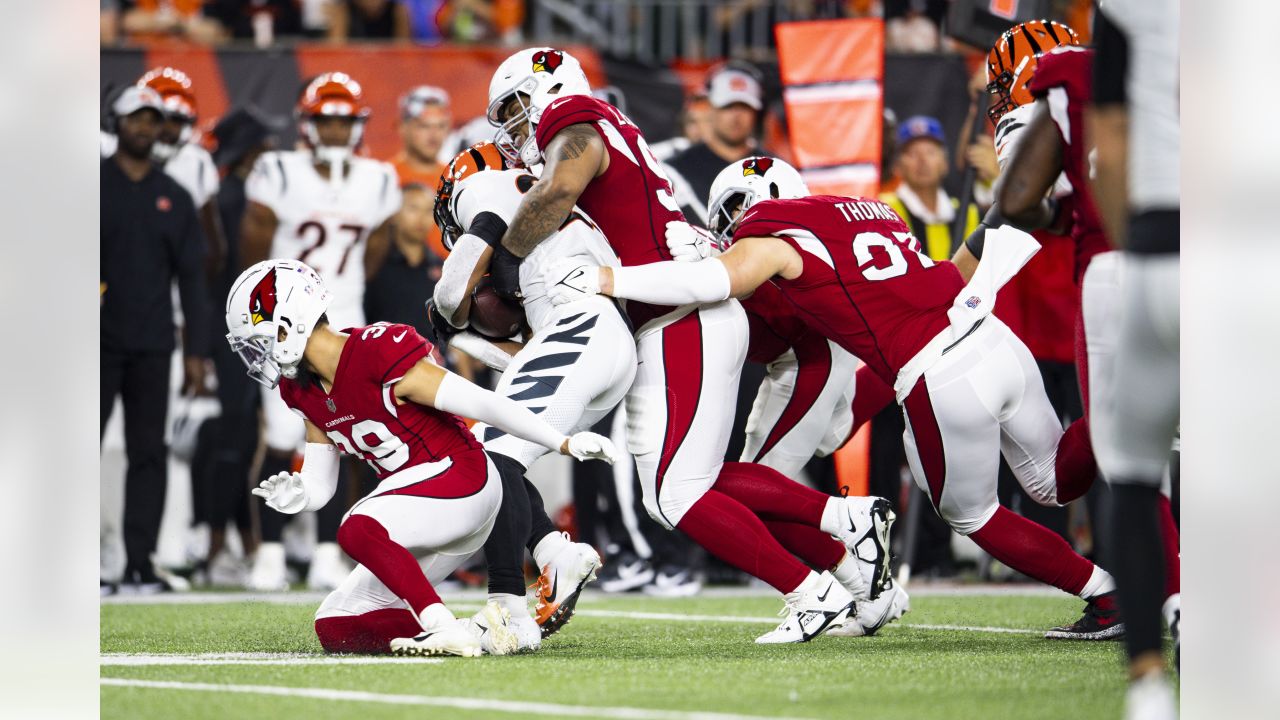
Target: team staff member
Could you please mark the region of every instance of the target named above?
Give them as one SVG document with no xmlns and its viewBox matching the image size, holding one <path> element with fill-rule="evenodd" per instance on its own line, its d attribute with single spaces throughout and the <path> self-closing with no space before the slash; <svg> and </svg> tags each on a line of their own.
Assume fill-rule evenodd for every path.
<svg viewBox="0 0 1280 720">
<path fill-rule="evenodd" d="M 929 258 L 936 261 L 947 260 L 951 257 L 954 245 L 964 238 L 951 238 L 951 226 L 960 202 L 947 194 L 941 185 L 949 170 L 945 141 L 941 124 L 935 117 L 914 116 L 904 120 L 898 127 L 898 152 L 894 167 L 901 182 L 893 192 L 882 195 L 881 201 L 891 206 L 910 228 L 914 236 L 920 239 Z M 979 220 L 976 206 L 967 204 L 964 237 L 976 229 Z"/>
<path fill-rule="evenodd" d="M 171 285 L 177 279 L 186 324 L 184 345 L 185 393 L 202 387 L 209 342 L 204 278 L 205 243 L 191 196 L 150 157 L 164 120 L 161 97 L 151 88 L 130 87 L 114 103 L 119 141 L 116 153 L 101 162 L 100 251 L 101 355 L 100 432 L 105 430 L 116 396 L 122 396 L 128 465 L 125 480 L 124 537 L 126 550 L 125 589 L 140 592 L 157 592 L 169 589 L 156 575 L 150 560 L 157 542 L 167 484 L 167 448 L 165 442 L 165 422 L 168 406 L 170 359 L 175 346 Z"/>
</svg>

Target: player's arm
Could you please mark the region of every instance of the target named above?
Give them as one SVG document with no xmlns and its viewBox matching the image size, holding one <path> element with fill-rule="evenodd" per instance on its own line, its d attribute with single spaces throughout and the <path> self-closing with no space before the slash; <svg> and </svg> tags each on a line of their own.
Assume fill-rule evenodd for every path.
<svg viewBox="0 0 1280 720">
<path fill-rule="evenodd" d="M 560 227 L 589 183 L 608 169 L 608 152 L 599 134 L 587 124 L 580 123 L 565 127 L 555 135 L 545 150 L 546 165 L 540 179 L 525 195 L 502 240 L 503 245 L 519 258 L 527 257 L 539 243 Z"/>
<path fill-rule="evenodd" d="M 217 209 L 217 195 L 215 192 L 210 198 L 199 210 L 199 216 L 206 240 L 206 275 L 210 284 L 214 284 L 218 276 L 224 268 L 226 257 L 226 240 L 220 216 Z"/>
<path fill-rule="evenodd" d="M 449 337 L 449 346 L 499 372 L 504 372 L 510 364 L 514 355 L 522 349 L 522 344 L 509 341 L 494 341 L 472 332 L 463 331 Z"/>
<path fill-rule="evenodd" d="M 440 278 L 432 292 L 435 303 L 443 318 L 456 328 L 466 327 L 469 315 L 472 292 L 489 267 L 495 249 L 478 236 L 467 233 L 460 236 L 443 265 Z"/>
<path fill-rule="evenodd" d="M 272 209 L 260 203 L 248 201 L 241 223 L 240 251 L 242 270 L 268 258 L 278 223 L 277 217 Z"/>
<path fill-rule="evenodd" d="M 391 240 L 389 235 L 392 231 L 392 220 L 388 219 L 375 229 L 369 236 L 366 242 L 364 261 L 366 281 L 371 280 L 380 269 L 389 253 Z"/>
<path fill-rule="evenodd" d="M 397 401 L 412 402 L 487 423 L 518 437 L 581 460 L 602 459 L 612 463 L 616 453 L 609 439 L 587 432 L 567 437 L 553 428 L 525 407 L 505 397 L 473 384 L 435 364 L 426 358 L 416 363 L 393 388 Z"/>
<path fill-rule="evenodd" d="M 1047 102 L 1036 102 L 1030 119 L 1000 176 L 995 192 L 998 211 L 1008 223 L 1027 231 L 1048 227 L 1054 223 L 1058 214 L 1058 204 L 1046 197 L 1062 170 L 1062 150 L 1057 128 L 1052 119 Z"/>
<path fill-rule="evenodd" d="M 252 493 L 264 498 L 268 507 L 287 514 L 318 510 L 332 499 L 337 490 L 339 467 L 339 452 L 330 439 L 316 425 L 305 419 L 306 443 L 300 472 L 282 472 L 265 479 Z"/>
</svg>

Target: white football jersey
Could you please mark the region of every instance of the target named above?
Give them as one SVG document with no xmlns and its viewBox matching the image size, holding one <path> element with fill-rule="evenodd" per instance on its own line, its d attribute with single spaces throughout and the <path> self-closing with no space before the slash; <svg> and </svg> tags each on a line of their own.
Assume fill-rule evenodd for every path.
<svg viewBox="0 0 1280 720">
<path fill-rule="evenodd" d="M 1030 121 L 1037 101 L 1015 108 L 1001 117 L 996 126 L 994 140 L 999 168 L 1002 172 L 1021 138 L 1022 132 Z M 1054 198 L 1061 198 L 1072 194 L 1072 186 L 1065 173 L 1059 175 L 1051 192 Z"/>
<path fill-rule="evenodd" d="M 173 157 L 165 163 L 165 172 L 181 185 L 191 196 L 197 210 L 205 206 L 219 190 L 219 174 L 210 154 L 201 146 L 189 142 L 181 145 Z M 114 154 L 118 146 L 118 139 L 116 135 L 100 130 L 100 155 L 105 158 Z"/>
<path fill-rule="evenodd" d="M 365 286 L 364 254 L 368 237 L 401 207 L 401 193 L 395 171 L 390 164 L 366 158 L 354 157 L 346 165 L 343 177 L 330 180 L 317 172 L 311 153 L 304 151 L 275 151 L 265 153 L 258 159 L 246 183 L 246 199 L 271 208 L 278 222 L 269 257 L 300 260 L 318 271 L 333 294 L 335 306 L 357 308 L 362 304 Z M 342 323 L 363 318 L 363 312 L 345 313 Z"/>
<path fill-rule="evenodd" d="M 538 245 L 521 263 L 519 275 L 525 313 L 530 327 L 536 333 L 545 324 L 554 307 L 545 289 L 544 272 L 550 264 L 565 258 L 581 259 L 584 264 L 619 266 L 620 261 L 603 234 L 585 212 L 575 207 L 568 220 L 560 229 Z M 514 217 L 524 195 L 536 180 L 526 171 L 518 170 L 480 172 L 467 178 L 456 192 L 455 211 L 459 225 L 468 229 L 478 214 L 488 211 L 496 215 L 509 225 Z"/>
</svg>

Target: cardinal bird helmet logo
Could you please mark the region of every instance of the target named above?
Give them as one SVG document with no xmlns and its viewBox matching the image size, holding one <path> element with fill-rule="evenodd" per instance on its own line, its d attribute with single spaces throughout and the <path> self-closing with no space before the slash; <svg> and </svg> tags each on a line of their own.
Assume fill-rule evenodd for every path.
<svg viewBox="0 0 1280 720">
<path fill-rule="evenodd" d="M 266 320 L 273 320 L 277 302 L 276 287 L 276 269 L 272 268 L 253 289 L 250 296 L 250 313 L 253 324 L 255 325 Z"/>
<path fill-rule="evenodd" d="M 751 158 L 743 162 L 743 176 L 760 175 L 764 175 L 771 167 L 774 161 L 770 158 Z"/>
<path fill-rule="evenodd" d="M 548 72 L 553 73 L 560 67 L 563 62 L 563 55 L 561 51 L 555 50 L 543 50 L 534 54 L 532 58 L 532 66 L 533 72 Z"/>
</svg>

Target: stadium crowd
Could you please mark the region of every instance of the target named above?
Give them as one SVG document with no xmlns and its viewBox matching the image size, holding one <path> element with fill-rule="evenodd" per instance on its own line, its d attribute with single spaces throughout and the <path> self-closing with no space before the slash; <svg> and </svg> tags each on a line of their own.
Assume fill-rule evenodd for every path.
<svg viewBox="0 0 1280 720">
<path fill-rule="evenodd" d="M 124 569 L 103 566 L 102 593 L 151 593 L 213 584 L 279 592 L 298 582 L 323 591 L 341 587 L 353 568 L 340 536 L 347 512 L 379 483 L 378 467 L 343 461 L 333 502 L 295 517 L 266 507 L 249 491 L 299 467 L 303 428 L 273 390 L 264 392 L 246 375 L 241 356 L 225 339 L 228 298 L 245 269 L 275 257 L 336 265 L 318 270 L 338 298 L 327 313 L 337 329 L 383 322 L 407 325 L 434 342 L 434 360 L 481 387 L 502 389 L 499 371 L 449 341 L 453 331 L 431 316 L 456 238 L 442 224 L 459 161 L 495 135 L 493 108 L 459 107 L 446 89 L 406 78 L 396 106 L 372 106 L 342 67 L 303 80 L 293 118 L 273 117 L 254 105 L 233 106 L 220 118 L 201 114 L 198 88 L 183 67 L 161 66 L 105 94 L 102 139 L 102 429 L 121 407 L 127 463 L 123 512 Z M 1071 155 L 1027 150 L 1056 138 L 1048 113 L 1032 113 L 1038 98 L 1055 96 L 1031 82 L 1037 58 L 1054 47 L 1085 48 L 1089 35 L 1058 22 L 1032 21 L 1001 36 L 964 86 L 967 106 L 948 109 L 949 128 L 941 117 L 898 114 L 884 106 L 879 199 L 902 219 L 929 264 L 980 259 L 983 233 L 1011 223 L 1032 231 L 1041 249 L 999 292 L 994 313 L 1027 348 L 1060 428 L 1090 430 L 1084 330 L 1090 311 L 1081 301 L 1085 269 L 1078 236 L 1082 202 L 1069 181 Z M 283 37 L 521 43 L 531 30 L 522 2 L 340 2 L 184 3 L 103 1 L 103 44 L 178 34 L 200 43 L 251 40 L 266 46 Z M 1167 475 L 1108 447 L 1097 459 L 1114 484 L 1092 482 L 1046 503 L 1020 481 L 1023 468 L 1000 461 L 998 503 L 1050 533 L 1056 551 L 1123 569 L 1119 588 L 1147 608 L 1153 600 L 1133 591 L 1134 576 L 1176 626 L 1177 575 L 1176 458 Z M 641 474 L 624 454 L 622 463 L 573 463 L 570 504 L 549 514 L 559 532 L 606 558 L 597 585 L 605 591 L 677 596 L 697 594 L 704 583 L 743 583 L 752 578 L 692 532 L 672 532 L 645 501 Z M 710 64 L 684 95 L 673 137 L 651 139 L 652 152 L 697 243 L 718 232 L 717 182 L 727 166 L 793 158 L 777 109 L 777 65 L 734 60 Z M 884 498 L 904 521 L 892 525 L 893 569 L 943 579 L 967 573 L 994 580 L 1045 580 L 1052 572 L 971 528 L 963 530 L 912 476 L 918 469 L 903 442 L 912 418 L 893 405 L 891 388 L 871 416 L 854 415 L 838 446 L 869 422 L 865 495 Z M 938 50 L 945 3 L 853 2 L 833 4 L 833 16 L 886 16 L 890 50 Z M 766 452 L 751 437 L 783 360 L 750 355 L 738 387 L 732 431 L 720 462 L 761 461 Z M 190 470 L 189 562 L 166 567 L 154 562 L 173 452 Z M 1091 564 L 1073 592 L 1088 601 L 1084 617 L 1059 634 L 1117 636 L 1123 632 L 1110 574 Z M 852 487 L 833 447 L 824 447 L 791 476 L 834 498 Z M 1152 677 L 1151 627 L 1159 634 L 1158 613 L 1154 625 L 1126 617 L 1136 678 Z M 396 119 L 399 147 L 386 157 L 370 158 L 360 139 L 369 119 Z M 628 421 L 621 409 L 596 419 L 593 429 L 626 449 Z M 1094 25 L 1095 62 L 1113 62 L 1116 23 Z M 1159 573 L 1111 549 L 1111 543 L 1136 543 L 1162 557 Z M 1127 515 L 1152 518 L 1141 543 L 1125 524 L 1103 521 L 1112 503 Z M 455 582 L 481 585 L 487 566 L 482 554 L 452 573 Z M 1168 221 L 1135 208 L 1134 242 Z M 1106 108 L 1124 108 L 1123 90 L 1098 86 L 1093 95 Z M 595 89 L 595 97 L 626 112 L 623 90 Z M 1099 198 L 1098 211 L 1116 226 L 1128 211 Z M 1030 200 L 1016 196 L 1009 173 L 1031 183 Z M 281 231 L 296 228 L 296 251 L 282 254 Z M 216 414 L 190 415 L 191 403 L 216 401 Z M 322 197 L 327 217 L 307 218 L 307 203 Z M 543 500 L 530 488 L 536 526 Z M 534 576 L 545 568 L 533 543 Z M 1160 261 L 1163 245 L 1141 259 Z M 1146 268 L 1158 284 L 1165 268 Z"/>
</svg>

